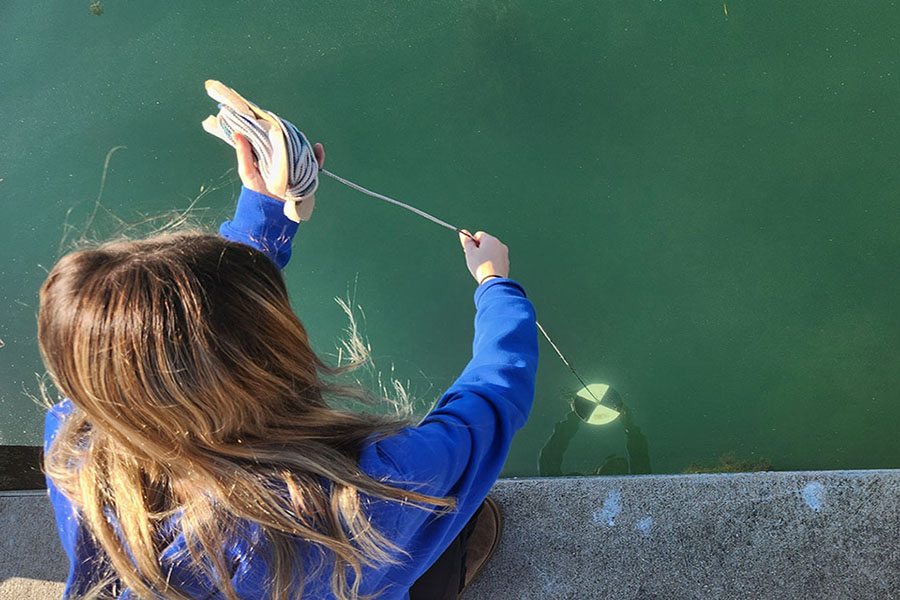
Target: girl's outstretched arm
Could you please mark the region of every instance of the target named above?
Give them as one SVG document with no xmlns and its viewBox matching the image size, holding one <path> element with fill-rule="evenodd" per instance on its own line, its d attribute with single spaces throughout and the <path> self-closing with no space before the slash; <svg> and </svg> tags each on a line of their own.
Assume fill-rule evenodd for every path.
<svg viewBox="0 0 900 600">
<path fill-rule="evenodd" d="M 500 474 L 514 435 L 526 422 L 534 397 L 538 352 L 535 312 L 521 285 L 509 278 L 508 249 L 500 240 L 481 231 L 473 236 L 460 235 L 470 271 L 479 285 L 475 293 L 476 310 L 472 358 L 461 375 L 419 425 L 404 429 L 365 448 L 360 459 L 360 467 L 371 475 L 385 478 L 402 487 L 437 496 L 453 495 L 457 501 L 456 511 L 442 516 L 407 507 L 399 508 L 403 516 L 394 513 L 394 529 L 385 532 L 413 558 L 385 574 L 393 583 L 410 586 L 459 533 L 479 507 Z M 388 512 L 396 509 L 382 506 L 374 509 Z M 387 515 L 372 514 L 389 522 Z"/>
</svg>

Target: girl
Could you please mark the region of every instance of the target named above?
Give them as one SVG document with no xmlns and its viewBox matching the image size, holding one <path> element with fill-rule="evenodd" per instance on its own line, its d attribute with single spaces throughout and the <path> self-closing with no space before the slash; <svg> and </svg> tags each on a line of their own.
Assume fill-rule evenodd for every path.
<svg viewBox="0 0 900 600">
<path fill-rule="evenodd" d="M 46 367 L 64 400 L 48 411 L 45 435 L 45 469 L 60 536 L 70 562 L 65 598 L 284 600 L 301 598 L 456 598 L 493 551 L 499 534 L 499 514 L 487 495 L 500 472 L 514 433 L 525 423 L 532 403 L 538 353 L 534 311 L 521 286 L 508 278 L 507 248 L 492 236 L 478 231 L 475 242 L 460 235 L 469 269 L 477 282 L 473 357 L 457 381 L 417 426 L 392 418 L 331 408 L 335 397 L 368 398 L 364 390 L 336 384 L 332 377 L 346 370 L 327 366 L 312 352 L 303 325 L 292 311 L 280 270 L 288 262 L 297 225 L 283 216 L 281 202 L 268 196 L 247 140 L 237 139 L 238 164 L 243 185 L 234 219 L 221 225 L 219 236 L 190 232 L 108 244 L 63 256 L 40 289 L 39 342 Z M 315 157 L 322 166 L 325 150 L 317 143 Z"/>
</svg>

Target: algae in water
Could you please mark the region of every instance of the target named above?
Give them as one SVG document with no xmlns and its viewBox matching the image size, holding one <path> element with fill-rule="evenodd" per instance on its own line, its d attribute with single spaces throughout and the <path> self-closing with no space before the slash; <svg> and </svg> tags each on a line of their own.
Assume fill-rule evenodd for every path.
<svg viewBox="0 0 900 600">
<path fill-rule="evenodd" d="M 682 473 L 689 474 L 714 473 L 735 473 L 765 471 L 771 470 L 771 461 L 763 456 L 756 461 L 744 461 L 737 458 L 734 452 L 729 452 L 720 456 L 717 463 L 712 465 L 697 463 L 693 463 Z"/>
</svg>

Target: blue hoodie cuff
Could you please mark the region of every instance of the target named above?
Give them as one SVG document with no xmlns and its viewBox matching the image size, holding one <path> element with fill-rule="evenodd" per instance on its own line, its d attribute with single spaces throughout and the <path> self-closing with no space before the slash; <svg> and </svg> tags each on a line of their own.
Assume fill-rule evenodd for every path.
<svg viewBox="0 0 900 600">
<path fill-rule="evenodd" d="M 485 295 L 491 296 L 488 291 L 498 286 L 509 291 L 513 291 L 514 295 L 518 295 L 512 290 L 518 290 L 522 297 L 527 297 L 524 289 L 520 283 L 508 278 L 502 278 L 492 277 L 477 287 L 474 294 L 474 301 L 477 308 Z M 493 292 L 496 293 L 498 289 Z"/>
<path fill-rule="evenodd" d="M 248 245 L 265 253 L 280 269 L 286 265 L 291 255 L 291 244 L 299 224 L 287 218 L 283 212 L 283 203 L 276 199 L 242 186 L 234 217 L 231 221 L 224 222 L 219 229 L 220 234 L 227 239 Z"/>
</svg>

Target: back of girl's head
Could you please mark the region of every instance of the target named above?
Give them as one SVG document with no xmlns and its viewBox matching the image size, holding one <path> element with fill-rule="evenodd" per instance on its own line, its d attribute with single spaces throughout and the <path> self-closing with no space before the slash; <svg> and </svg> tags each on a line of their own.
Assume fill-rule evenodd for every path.
<svg viewBox="0 0 900 600">
<path fill-rule="evenodd" d="M 69 254 L 58 262 L 41 288 L 38 330 L 41 352 L 55 385 L 76 407 L 61 426 L 44 462 L 47 474 L 70 499 L 102 551 L 107 576 L 97 586 L 99 596 L 117 597 L 110 581 L 121 580 L 141 598 L 189 598 L 171 587 L 158 557 L 164 520 L 176 514 L 195 568 L 230 599 L 235 599 L 225 549 L 247 519 L 261 529 L 273 600 L 285 600 L 299 577 L 298 539 L 329 550 L 332 557 L 332 591 L 337 598 L 354 598 L 363 565 L 390 562 L 400 549 L 374 529 L 362 510 L 360 492 L 389 500 L 452 507 L 453 499 L 429 496 L 378 481 L 359 471 L 357 457 L 365 441 L 397 432 L 406 421 L 334 409 L 325 399 L 331 395 L 367 399 L 364 391 L 327 381 L 342 370 L 327 367 L 310 348 L 305 329 L 292 311 L 280 272 L 265 254 L 248 246 L 203 233 L 178 233 L 137 241 L 115 242 Z M 357 574 L 353 585 L 346 578 L 349 567 Z"/>
<path fill-rule="evenodd" d="M 126 445 L 160 445 L 170 450 L 188 444 L 214 444 L 236 436 L 261 432 L 286 409 L 285 401 L 319 403 L 316 369 L 319 361 L 310 349 L 304 328 L 291 310 L 281 273 L 265 255 L 250 247 L 208 234 L 182 232 L 144 240 L 109 243 L 65 256 L 53 269 L 40 290 L 39 342 L 48 369 L 60 390 L 90 417 L 92 424 Z"/>
</svg>

